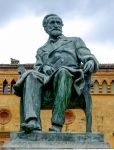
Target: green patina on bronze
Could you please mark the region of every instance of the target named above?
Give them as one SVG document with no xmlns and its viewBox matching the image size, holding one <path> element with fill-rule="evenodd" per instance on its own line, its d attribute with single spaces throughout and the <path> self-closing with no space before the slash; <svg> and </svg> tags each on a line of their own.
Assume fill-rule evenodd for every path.
<svg viewBox="0 0 114 150">
<path fill-rule="evenodd" d="M 82 39 L 78 37 L 65 37 L 62 33 L 63 22 L 61 18 L 54 14 L 50 14 L 45 17 L 43 21 L 43 25 L 44 29 L 49 36 L 48 41 L 41 47 L 37 51 L 36 58 L 36 62 L 32 70 L 27 71 L 22 68 L 18 70 L 21 75 L 19 79 L 14 86 L 15 94 L 21 97 L 21 130 L 25 130 L 26 132 L 30 132 L 34 130 L 42 130 L 41 122 L 40 117 L 40 112 L 41 108 L 52 108 L 52 116 L 51 120 L 52 126 L 48 131 L 56 131 L 60 132 L 63 126 L 65 119 L 64 113 L 67 108 L 82 107 L 86 114 L 86 131 L 91 132 L 92 117 L 91 114 L 91 104 L 92 106 L 91 96 L 89 93 L 89 89 L 91 85 L 91 74 L 97 71 L 99 66 L 98 62 L 95 57 L 86 46 Z"/>
</svg>

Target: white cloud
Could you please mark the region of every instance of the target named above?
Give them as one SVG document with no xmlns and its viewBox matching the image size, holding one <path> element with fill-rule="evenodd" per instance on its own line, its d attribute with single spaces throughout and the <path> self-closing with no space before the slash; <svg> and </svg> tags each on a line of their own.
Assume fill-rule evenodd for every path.
<svg viewBox="0 0 114 150">
<path fill-rule="evenodd" d="M 40 18 L 31 17 L 24 19 L 16 20 L 7 26 L 6 26 L 0 30 L 0 54 L 1 52 L 0 59 L 0 63 L 9 63 L 9 61 L 11 57 L 14 58 L 19 59 L 21 63 L 32 63 L 35 61 L 35 57 L 37 48 L 46 42 L 46 39 L 47 37 L 44 31 L 43 32 L 42 23 L 42 17 Z"/>
<path fill-rule="evenodd" d="M 46 42 L 48 37 L 44 30 L 42 26 L 42 20 L 44 16 L 36 17 L 30 16 L 25 18 L 16 20 L 12 22 L 6 26 L 0 28 L 0 63 L 10 63 L 10 58 L 14 58 L 20 60 L 20 63 L 33 63 L 36 61 L 35 57 L 37 49 L 41 46 Z M 87 35 L 91 32 L 93 31 L 95 23 L 94 24 L 94 19 L 85 19 L 80 18 L 76 17 L 78 18 L 73 18 L 73 20 L 63 20 L 64 22 L 63 32 L 65 36 L 78 36 L 82 38 L 95 56 L 96 56 L 100 63 L 114 63 L 114 58 L 113 53 L 114 47 L 113 43 L 109 42 L 102 43 L 98 41 L 90 40 L 88 36 Z"/>
<path fill-rule="evenodd" d="M 114 54 L 113 56 L 114 50 L 114 45 L 113 44 L 109 42 L 105 43 L 98 43 L 100 42 L 96 43 L 87 42 L 87 46 L 91 49 L 91 52 L 95 55 L 99 62 L 100 63 L 102 64 L 103 62 L 105 64 L 114 63 Z"/>
<path fill-rule="evenodd" d="M 94 21 L 92 18 L 91 20 L 86 18 L 86 19 L 78 17 L 76 17 L 71 20 L 65 20 L 64 23 L 65 24 L 63 30 L 63 31 L 65 34 L 65 35 L 69 36 L 73 36 L 86 37 L 86 34 L 92 30 L 94 25 L 95 24 L 90 23 Z"/>
</svg>

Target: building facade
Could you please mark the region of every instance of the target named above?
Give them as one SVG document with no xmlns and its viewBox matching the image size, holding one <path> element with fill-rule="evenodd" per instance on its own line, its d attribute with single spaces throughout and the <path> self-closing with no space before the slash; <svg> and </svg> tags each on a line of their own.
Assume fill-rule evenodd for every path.
<svg viewBox="0 0 114 150">
<path fill-rule="evenodd" d="M 111 147 L 113 147 L 114 149 L 114 64 L 100 64 L 100 68 L 99 71 L 92 76 L 93 83 L 93 87 L 91 88 L 92 102 L 92 123 L 92 131 L 95 132 L 103 132 L 104 134 L 105 141 L 110 143 Z M 10 64 L 0 64 L 0 143 L 3 143 L 4 141 L 9 139 L 9 137 L 10 133 L 16 131 L 18 132 L 20 127 L 20 98 L 14 94 L 13 86 L 19 77 L 19 75 L 16 69 L 20 66 L 19 61 L 17 64 L 16 60 L 12 60 Z M 63 128 L 63 131 L 72 132 L 70 131 L 79 132 L 85 132 L 85 115 L 83 111 L 84 110 L 78 109 L 68 109 L 65 114 L 66 118 L 65 120 L 65 124 Z M 50 122 L 51 116 L 51 110 L 42 110 L 41 112 L 42 126 L 44 131 L 48 131 L 49 127 L 51 126 Z M 27 70 L 32 69 L 33 65 L 34 64 L 22 64 L 20 65 L 24 65 Z"/>
</svg>

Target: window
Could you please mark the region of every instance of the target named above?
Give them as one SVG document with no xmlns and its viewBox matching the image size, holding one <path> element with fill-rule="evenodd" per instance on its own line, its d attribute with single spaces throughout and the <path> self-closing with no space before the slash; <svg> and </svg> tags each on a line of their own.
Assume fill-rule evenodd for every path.
<svg viewBox="0 0 114 150">
<path fill-rule="evenodd" d="M 114 79 L 111 83 L 111 94 L 114 94 Z"/>
<path fill-rule="evenodd" d="M 104 80 L 102 84 L 102 94 L 107 94 L 107 82 Z"/>
<path fill-rule="evenodd" d="M 11 93 L 14 94 L 13 84 L 14 85 L 16 83 L 15 80 L 12 80 L 11 83 Z"/>
<path fill-rule="evenodd" d="M 5 80 L 3 83 L 3 94 L 8 94 L 8 82 Z"/>
<path fill-rule="evenodd" d="M 94 82 L 94 94 L 98 94 L 99 92 L 99 84 L 97 80 Z"/>
</svg>

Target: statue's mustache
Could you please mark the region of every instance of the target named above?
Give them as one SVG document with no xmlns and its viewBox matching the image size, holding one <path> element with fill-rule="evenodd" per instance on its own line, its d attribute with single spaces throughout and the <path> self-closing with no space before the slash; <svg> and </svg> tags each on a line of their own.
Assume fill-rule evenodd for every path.
<svg viewBox="0 0 114 150">
<path fill-rule="evenodd" d="M 50 31 L 56 30 L 61 31 L 61 29 L 59 28 L 54 28 Z"/>
</svg>

